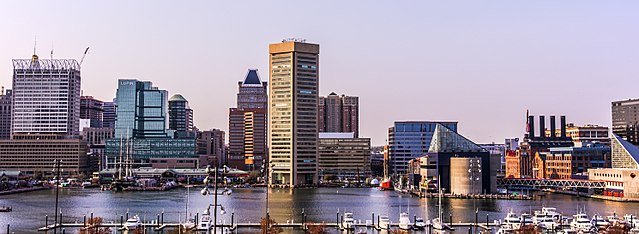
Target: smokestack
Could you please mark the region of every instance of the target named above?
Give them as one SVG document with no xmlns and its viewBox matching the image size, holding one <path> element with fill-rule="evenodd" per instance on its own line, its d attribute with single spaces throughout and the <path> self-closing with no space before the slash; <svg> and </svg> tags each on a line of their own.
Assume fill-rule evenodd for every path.
<svg viewBox="0 0 639 234">
<path fill-rule="evenodd" d="M 560 116 L 560 122 L 561 126 L 560 127 L 561 131 L 560 136 L 561 138 L 565 138 L 566 136 L 566 121 L 565 116 Z"/>
<path fill-rule="evenodd" d="M 555 123 L 556 121 L 555 116 L 550 116 L 550 125 L 551 131 L 550 136 L 551 138 L 555 138 L 557 137 L 556 132 L 556 123 Z"/>
<path fill-rule="evenodd" d="M 528 116 L 529 128 L 529 137 L 531 138 L 535 137 L 535 132 L 534 128 L 535 130 L 534 120 L 534 116 Z"/>
<path fill-rule="evenodd" d="M 544 138 L 545 136 L 545 116 L 541 115 L 539 117 L 539 123 L 540 137 Z"/>
</svg>

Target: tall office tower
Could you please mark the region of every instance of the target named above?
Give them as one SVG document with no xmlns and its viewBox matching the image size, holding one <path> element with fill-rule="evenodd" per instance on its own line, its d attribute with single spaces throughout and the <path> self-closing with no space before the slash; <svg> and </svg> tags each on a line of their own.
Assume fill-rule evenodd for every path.
<svg viewBox="0 0 639 234">
<path fill-rule="evenodd" d="M 631 143 L 634 145 L 639 145 L 639 112 L 636 110 L 639 109 L 639 99 L 627 99 L 629 100 L 617 101 L 612 102 L 612 130 L 614 134 Z"/>
<path fill-rule="evenodd" d="M 423 156 L 428 153 L 437 124 L 440 124 L 450 130 L 450 131 L 457 132 L 457 122 L 444 122 L 422 121 L 401 121 L 394 123 L 393 127 L 390 127 L 388 131 L 388 155 L 386 164 L 388 168 L 386 168 L 390 174 L 399 175 L 403 175 L 407 173 L 409 164 L 408 165 L 409 160 Z"/>
<path fill-rule="evenodd" d="M 237 108 L 256 108 L 267 109 L 268 101 L 267 82 L 262 82 L 257 72 L 257 69 L 249 69 L 247 74 L 244 80 L 238 82 L 239 91 L 237 95 Z"/>
<path fill-rule="evenodd" d="M 267 82 L 262 82 L 258 75 L 256 70 L 249 70 L 244 80 L 238 82 L 237 108 L 230 108 L 229 113 L 229 151 L 228 160 L 229 166 L 250 171 L 259 169 L 262 164 L 262 160 L 267 159 L 267 104 L 268 100 L 267 89 Z"/>
<path fill-rule="evenodd" d="M 101 128 L 103 125 L 103 110 L 104 112 L 103 102 L 91 96 L 80 96 L 80 119 L 85 119 L 89 120 L 89 124 L 91 128 Z"/>
<path fill-rule="evenodd" d="M 103 127 L 115 129 L 116 113 L 116 108 L 115 99 L 111 102 L 104 102 L 103 105 Z"/>
<path fill-rule="evenodd" d="M 116 115 L 115 138 L 160 138 L 167 137 L 168 121 L 168 92 L 154 87 L 150 81 L 140 81 L 132 79 L 120 79 L 116 96 Z"/>
<path fill-rule="evenodd" d="M 176 137 L 195 137 L 194 131 L 193 118 L 193 110 L 189 106 L 188 102 L 183 96 L 179 94 L 175 94 L 168 100 L 169 112 L 169 129 L 176 131 Z"/>
<path fill-rule="evenodd" d="M 269 48 L 270 55 L 269 64 L 270 83 L 269 94 L 269 135 L 268 140 L 270 163 L 270 179 L 269 183 L 286 185 L 293 187 L 303 185 L 318 184 L 318 120 L 319 58 L 319 45 L 306 43 L 302 40 L 285 40 L 281 43 L 271 44 Z"/>
<path fill-rule="evenodd" d="M 358 97 L 341 95 L 340 96 L 333 92 L 326 97 L 320 97 L 319 102 L 319 132 L 355 132 L 355 138 L 358 138 L 359 126 L 359 110 Z"/>
<path fill-rule="evenodd" d="M 67 136 L 79 136 L 80 104 L 80 87 L 81 83 L 80 66 L 75 59 L 40 59 L 34 54 L 31 59 L 13 59 L 14 70 L 13 79 L 13 104 L 12 133 L 13 138 L 30 134 L 51 134 Z"/>
<path fill-rule="evenodd" d="M 11 133 L 11 120 L 12 94 L 12 90 L 4 90 L 4 87 L 2 87 L 2 93 L 0 93 L 0 139 L 10 139 Z"/>
</svg>

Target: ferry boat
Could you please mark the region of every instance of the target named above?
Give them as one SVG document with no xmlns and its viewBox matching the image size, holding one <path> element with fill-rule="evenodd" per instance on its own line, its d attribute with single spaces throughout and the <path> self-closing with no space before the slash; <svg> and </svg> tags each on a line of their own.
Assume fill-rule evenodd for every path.
<svg viewBox="0 0 639 234">
<path fill-rule="evenodd" d="M 573 219 L 570 225 L 571 230 L 573 230 L 577 232 L 584 232 L 584 233 L 592 231 L 593 227 L 593 226 L 588 217 L 586 213 L 581 212 L 573 216 Z"/>
<path fill-rule="evenodd" d="M 404 212 L 402 212 L 401 214 L 400 212 L 399 224 L 399 228 L 403 230 L 409 230 L 412 228 L 412 224 L 409 217 L 408 213 Z"/>
<path fill-rule="evenodd" d="M 139 216 L 136 215 L 132 217 L 126 220 L 126 221 L 123 225 L 126 230 L 134 230 L 141 226 L 141 224 Z"/>
<path fill-rule="evenodd" d="M 344 218 L 342 224 L 342 228 L 347 230 L 354 229 L 354 222 L 353 213 L 351 212 L 345 212 L 344 214 Z"/>
</svg>

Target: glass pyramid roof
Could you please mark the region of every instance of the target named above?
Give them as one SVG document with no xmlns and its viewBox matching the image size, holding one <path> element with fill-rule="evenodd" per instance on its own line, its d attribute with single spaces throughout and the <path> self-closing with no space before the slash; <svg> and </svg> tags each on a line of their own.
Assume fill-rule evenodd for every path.
<svg viewBox="0 0 639 234">
<path fill-rule="evenodd" d="M 456 152 L 487 152 L 486 150 L 478 145 L 459 134 L 444 126 L 438 123 L 435 128 L 428 153 Z"/>
<path fill-rule="evenodd" d="M 639 169 L 639 148 L 629 142 L 624 140 L 614 133 L 611 142 L 611 147 L 612 153 L 611 158 L 612 164 L 612 168 L 626 168 Z"/>
</svg>

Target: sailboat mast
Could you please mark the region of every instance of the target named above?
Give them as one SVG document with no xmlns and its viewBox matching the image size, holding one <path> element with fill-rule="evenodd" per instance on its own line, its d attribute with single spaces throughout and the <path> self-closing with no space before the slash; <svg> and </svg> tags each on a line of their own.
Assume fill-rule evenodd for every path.
<svg viewBox="0 0 639 234">
<path fill-rule="evenodd" d="M 120 147 L 118 160 L 115 161 L 119 161 L 115 163 L 117 164 L 116 165 L 118 174 L 118 179 L 121 180 L 122 178 L 122 156 L 123 142 L 123 138 L 120 137 Z"/>
<path fill-rule="evenodd" d="M 439 218 L 441 222 L 442 220 L 442 205 L 441 201 L 442 197 L 442 193 L 440 177 L 438 174 L 438 182 L 439 198 Z"/>
</svg>

